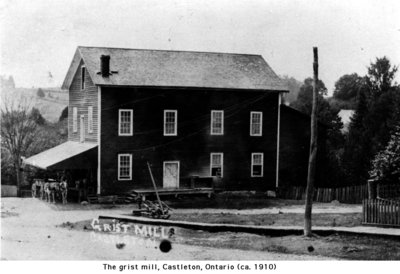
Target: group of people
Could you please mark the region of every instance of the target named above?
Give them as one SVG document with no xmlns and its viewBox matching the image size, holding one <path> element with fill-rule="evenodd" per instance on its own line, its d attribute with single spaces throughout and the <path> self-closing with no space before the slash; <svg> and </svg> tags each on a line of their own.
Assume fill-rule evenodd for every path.
<svg viewBox="0 0 400 274">
<path fill-rule="evenodd" d="M 39 180 L 35 179 L 32 185 L 32 197 L 40 197 L 40 199 L 44 200 L 50 203 L 51 202 L 55 203 L 56 199 L 56 197 L 60 197 L 63 204 L 67 204 L 68 185 L 66 180 L 64 179 L 63 178 L 60 182 L 45 180 Z"/>
</svg>

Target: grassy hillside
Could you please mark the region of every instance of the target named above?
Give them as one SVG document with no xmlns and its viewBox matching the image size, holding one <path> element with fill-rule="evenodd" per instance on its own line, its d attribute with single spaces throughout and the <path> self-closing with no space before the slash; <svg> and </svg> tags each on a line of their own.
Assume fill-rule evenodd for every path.
<svg viewBox="0 0 400 274">
<path fill-rule="evenodd" d="M 40 98 L 37 94 L 38 88 L 17 88 L 13 89 L 7 88 L 1 89 L 1 107 L 3 108 L 5 104 L 15 104 L 19 102 L 27 105 L 31 108 L 36 107 L 45 119 L 51 122 L 56 122 L 59 118 L 62 111 L 68 104 L 68 93 L 57 88 L 42 88 L 45 96 Z"/>
</svg>

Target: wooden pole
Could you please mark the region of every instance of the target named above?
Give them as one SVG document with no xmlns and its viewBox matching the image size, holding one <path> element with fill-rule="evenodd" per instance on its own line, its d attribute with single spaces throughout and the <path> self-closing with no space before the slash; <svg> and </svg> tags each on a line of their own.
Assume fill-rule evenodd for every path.
<svg viewBox="0 0 400 274">
<path fill-rule="evenodd" d="M 315 173 L 316 167 L 317 145 L 318 130 L 317 129 L 317 108 L 318 92 L 317 88 L 318 78 L 318 48 L 314 46 L 313 51 L 314 57 L 313 70 L 314 74 L 313 79 L 313 97 L 312 102 L 311 125 L 311 130 L 310 151 L 308 167 L 307 187 L 306 191 L 305 214 L 304 231 L 304 235 L 308 237 L 312 236 L 312 206 L 314 190 Z"/>
<path fill-rule="evenodd" d="M 151 169 L 149 162 L 147 162 L 147 164 L 151 178 L 156 195 L 159 205 L 163 213 L 164 213 L 164 210 L 159 196 L 157 188 L 155 182 Z"/>
</svg>

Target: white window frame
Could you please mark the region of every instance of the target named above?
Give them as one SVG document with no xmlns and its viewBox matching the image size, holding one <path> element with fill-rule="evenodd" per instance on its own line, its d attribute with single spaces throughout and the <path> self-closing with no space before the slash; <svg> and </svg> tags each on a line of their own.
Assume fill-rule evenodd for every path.
<svg viewBox="0 0 400 274">
<path fill-rule="evenodd" d="M 80 133 L 79 136 L 80 142 L 84 142 L 85 140 L 85 129 L 84 120 L 85 116 L 84 115 L 80 115 L 79 124 L 79 129 Z"/>
<path fill-rule="evenodd" d="M 224 153 L 220 152 L 216 153 L 218 152 L 212 152 L 214 153 L 210 153 L 210 176 L 212 176 L 212 174 L 213 162 L 212 162 L 214 154 L 215 155 L 220 155 L 221 157 L 221 174 L 220 178 L 223 178 L 224 171 L 223 173 L 224 167 Z"/>
<path fill-rule="evenodd" d="M 211 113 L 211 127 L 210 134 L 213 135 L 223 135 L 224 133 L 224 111 L 222 110 L 212 110 Z M 213 119 L 214 115 L 218 113 L 222 114 L 221 115 L 221 131 L 219 132 L 214 132 L 216 131 L 214 130 L 219 128 L 214 128 Z"/>
<path fill-rule="evenodd" d="M 81 90 L 84 90 L 85 88 L 85 79 L 87 71 L 86 72 L 86 68 L 87 67 L 83 66 L 81 68 Z"/>
<path fill-rule="evenodd" d="M 178 117 L 178 113 L 177 110 L 164 110 L 164 125 L 163 132 L 164 136 L 177 136 Z M 166 132 L 167 126 L 166 121 L 167 117 L 167 113 L 174 113 L 175 120 L 174 123 L 174 132 L 172 133 L 168 133 Z"/>
<path fill-rule="evenodd" d="M 264 175 L 263 170 L 264 172 L 264 153 L 260 152 L 256 152 L 258 153 L 252 153 L 251 156 L 251 177 L 263 177 Z M 261 175 L 254 175 L 253 172 L 253 167 L 257 165 L 254 164 L 254 156 L 256 155 L 261 155 L 261 171 Z M 258 167 L 260 164 L 257 164 Z"/>
<path fill-rule="evenodd" d="M 121 181 L 125 181 L 132 180 L 132 154 L 128 153 L 122 153 L 118 154 L 118 180 Z M 122 177 L 121 174 L 121 157 L 125 157 L 128 156 L 129 158 L 129 176 L 127 177 Z"/>
<path fill-rule="evenodd" d="M 73 113 L 72 118 L 72 124 L 73 132 L 76 133 L 78 132 L 78 109 L 77 107 L 73 107 L 72 110 Z"/>
<path fill-rule="evenodd" d="M 118 136 L 133 136 L 133 109 L 119 109 L 118 120 Z M 122 128 L 121 125 L 122 120 L 121 122 L 122 115 L 121 117 L 122 112 L 126 112 L 130 114 L 130 125 L 129 123 L 130 131 L 127 133 L 123 133 L 121 132 Z"/>
<path fill-rule="evenodd" d="M 251 111 L 250 114 L 250 136 L 262 136 L 263 120 L 263 112 L 255 111 Z M 259 132 L 260 133 L 253 133 L 253 115 L 260 115 Z"/>
<path fill-rule="evenodd" d="M 93 133 L 93 106 L 88 106 L 88 133 Z"/>
</svg>

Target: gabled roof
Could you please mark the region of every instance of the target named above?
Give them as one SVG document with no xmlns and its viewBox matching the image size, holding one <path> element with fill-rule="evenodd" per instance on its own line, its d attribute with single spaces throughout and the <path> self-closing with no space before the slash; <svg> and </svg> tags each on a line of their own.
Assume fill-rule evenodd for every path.
<svg viewBox="0 0 400 274">
<path fill-rule="evenodd" d="M 96 85 L 117 86 L 180 87 L 235 89 L 246 89 L 265 90 L 288 91 L 287 87 L 275 73 L 260 55 L 180 51 L 149 50 L 137 49 L 108 48 L 94 47 L 83 47 L 78 47 L 62 87 L 64 89 L 68 89 L 82 58 L 91 79 Z M 100 55 L 110 55 L 110 70 L 117 72 L 107 77 L 102 77 L 100 73 Z"/>
</svg>

